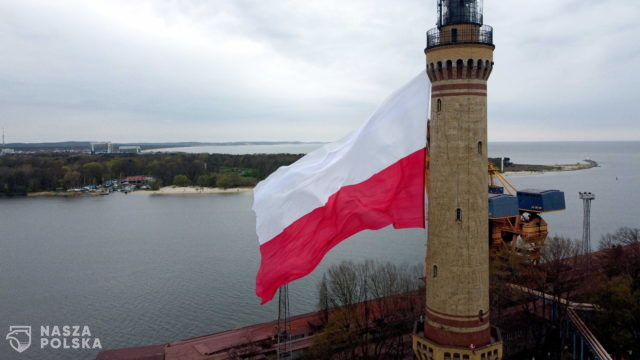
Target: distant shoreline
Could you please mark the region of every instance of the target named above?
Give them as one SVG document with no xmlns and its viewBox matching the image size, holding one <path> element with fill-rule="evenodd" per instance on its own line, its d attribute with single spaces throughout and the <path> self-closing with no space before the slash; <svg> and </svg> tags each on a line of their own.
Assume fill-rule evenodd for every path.
<svg viewBox="0 0 640 360">
<path fill-rule="evenodd" d="M 56 191 L 43 191 L 41 192 L 26 193 L 26 197 L 62 197 L 66 198 L 85 197 L 93 197 L 97 196 L 106 195 L 106 194 L 98 192 L 78 192 Z M 23 195 L 14 195 L 17 196 L 25 196 Z"/>
<path fill-rule="evenodd" d="M 206 146 L 219 146 L 223 147 L 246 146 L 294 145 L 317 144 L 324 144 L 327 142 L 315 141 L 311 141 L 307 142 L 303 141 L 231 141 L 227 142 L 155 142 L 121 143 L 117 142 L 113 143 L 98 143 L 104 153 L 106 145 L 109 144 L 117 150 L 120 146 L 139 146 L 143 152 L 152 152 L 175 148 L 194 148 Z M 9 143 L 5 144 L 6 147 L 21 152 L 47 152 L 51 151 L 72 152 L 90 152 L 92 149 L 92 141 L 64 141 L 62 142 L 38 142 L 34 143 L 20 142 Z"/>
<path fill-rule="evenodd" d="M 166 186 L 168 187 L 163 187 L 158 190 L 141 190 L 132 192 L 131 194 L 142 195 L 196 195 L 219 194 L 228 194 L 248 192 L 254 189 L 251 187 L 244 187 L 226 188 L 228 189 L 220 188 L 196 187 L 188 187 Z"/>
<path fill-rule="evenodd" d="M 592 160 L 583 160 L 583 162 L 572 164 L 542 165 L 513 164 L 502 174 L 509 177 L 528 176 L 539 175 L 550 172 L 559 172 L 584 170 L 600 166 L 597 162 Z M 131 192 L 131 194 L 160 196 L 167 195 L 205 195 L 228 194 L 235 194 L 253 191 L 253 187 L 214 188 L 193 186 L 187 187 L 167 186 L 157 190 L 139 190 Z M 56 197 L 67 198 L 92 197 L 104 195 L 108 195 L 108 193 L 96 192 L 79 192 L 57 191 L 44 191 L 25 194 L 18 194 L 3 196 L 0 197 L 27 197 L 31 198 L 40 197 Z M 509 168 L 515 168 L 519 170 L 509 170 Z"/>
<path fill-rule="evenodd" d="M 502 174 L 505 176 L 523 176 L 538 175 L 549 172 L 556 172 L 573 171 L 584 170 L 596 167 L 600 165 L 595 161 L 587 159 L 580 163 L 572 164 L 543 165 L 525 165 L 515 164 L 517 168 L 522 168 L 522 170 L 518 170 L 506 171 Z"/>
</svg>

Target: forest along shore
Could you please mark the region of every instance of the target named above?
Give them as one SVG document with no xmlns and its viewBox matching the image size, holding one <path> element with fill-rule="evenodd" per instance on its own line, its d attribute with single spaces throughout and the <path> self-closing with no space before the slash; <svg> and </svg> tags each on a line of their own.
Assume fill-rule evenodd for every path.
<svg viewBox="0 0 640 360">
<path fill-rule="evenodd" d="M 143 195 L 196 195 L 219 194 L 235 194 L 253 191 L 253 187 L 216 188 L 188 186 L 188 187 L 169 186 L 154 190 L 143 190 L 131 191 L 130 194 Z M 85 197 L 92 197 L 104 195 L 108 195 L 108 193 L 96 192 L 77 192 L 55 191 L 45 191 L 43 192 L 28 193 L 26 197 L 62 197 L 66 198 Z"/>
<path fill-rule="evenodd" d="M 38 153 L 36 154 L 16 154 L 0 156 L 0 196 L 24 196 L 37 197 L 48 196 L 73 197 L 106 195 L 115 191 L 168 195 L 183 194 L 215 194 L 241 192 L 253 187 L 280 167 L 290 165 L 305 154 L 264 154 L 242 155 L 218 154 L 189 154 L 185 153 L 165 154 L 98 154 L 94 155 L 69 153 Z M 512 163 L 509 158 L 491 158 L 490 161 L 499 169 L 503 164 L 506 175 L 531 175 L 552 171 L 566 171 L 587 169 L 598 165 L 595 161 L 587 160 L 581 163 L 560 165 L 529 165 Z"/>
<path fill-rule="evenodd" d="M 581 163 L 571 164 L 541 165 L 512 164 L 504 169 L 507 170 L 503 174 L 506 176 L 521 176 L 536 175 L 548 172 L 573 171 L 589 169 L 598 166 L 598 162 L 591 160 L 585 160 Z M 191 186 L 189 187 L 167 186 L 157 190 L 139 191 L 133 192 L 134 194 L 159 195 L 190 195 L 213 194 L 229 194 L 252 191 L 253 187 L 216 188 Z M 521 170 L 513 170 L 516 169 L 523 169 Z"/>
<path fill-rule="evenodd" d="M 144 190 L 132 191 L 131 194 L 142 195 L 204 195 L 227 194 L 235 194 L 253 191 L 253 186 L 227 188 L 213 187 L 189 186 L 173 186 L 167 186 L 154 190 Z M 548 172 L 571 171 L 583 170 L 599 166 L 596 161 L 586 160 L 582 163 L 550 165 L 535 165 L 511 164 L 503 174 L 506 176 L 527 176 L 536 175 Z M 83 193 L 55 191 L 28 193 L 27 197 L 70 197 L 95 196 L 106 195 L 103 193 Z M 524 170 L 513 170 L 514 168 L 522 169 Z"/>
<path fill-rule="evenodd" d="M 65 196 L 74 197 L 96 192 L 100 193 L 117 190 L 128 192 L 133 190 L 149 188 L 155 190 L 168 186 L 187 187 L 194 186 L 208 188 L 233 188 L 252 187 L 280 167 L 288 165 L 301 158 L 305 154 L 262 154 L 246 155 L 177 153 L 173 154 L 108 154 L 39 153 L 35 154 L 15 154 L 0 156 L 0 196 L 23 196 L 29 194 L 36 194 L 40 196 Z M 60 195 L 63 191 L 70 194 Z"/>
</svg>

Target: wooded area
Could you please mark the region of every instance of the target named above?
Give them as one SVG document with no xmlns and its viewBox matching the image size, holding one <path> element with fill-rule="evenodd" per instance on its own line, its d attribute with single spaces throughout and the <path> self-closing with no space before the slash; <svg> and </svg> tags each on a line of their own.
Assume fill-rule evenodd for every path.
<svg viewBox="0 0 640 360">
<path fill-rule="evenodd" d="M 44 191 L 64 190 L 89 185 L 99 185 L 105 181 L 140 175 L 153 176 L 156 180 L 154 187 L 173 185 L 183 186 L 194 185 L 206 187 L 220 187 L 253 186 L 281 166 L 288 165 L 300 158 L 303 154 L 266 154 L 244 155 L 212 154 L 189 154 L 185 153 L 165 154 L 137 154 L 127 155 L 105 154 L 96 155 L 50 153 L 46 154 L 19 154 L 0 157 L 0 194 L 15 195 Z"/>
<path fill-rule="evenodd" d="M 616 358 L 637 359 L 640 354 L 640 229 L 624 227 L 613 233 L 604 235 L 600 242 L 599 251 L 588 255 L 582 254 L 578 241 L 560 237 L 547 238 L 540 265 L 532 265 L 510 252 L 497 252 L 491 258 L 491 298 L 492 324 L 501 328 L 504 334 L 517 334 L 510 340 L 521 349 L 509 349 L 514 352 L 525 352 L 524 358 L 542 358 L 550 354 L 552 359 L 565 359 L 570 345 L 562 335 L 567 327 L 568 305 L 561 300 L 597 305 L 598 311 L 584 312 L 580 315 L 608 352 Z M 531 301 L 534 291 L 550 294 L 555 300 L 556 306 L 551 319 L 540 315 L 550 313 L 552 305 L 542 301 Z M 524 285 L 531 292 L 515 290 L 510 284 Z"/>
<path fill-rule="evenodd" d="M 411 357 L 412 349 L 406 335 L 410 333 L 424 306 L 424 284 L 421 280 L 423 270 L 421 265 L 406 266 L 368 260 L 360 263 L 346 261 L 332 266 L 328 269 L 318 287 L 319 310 L 325 314 L 322 331 L 314 337 L 312 345 L 305 355 L 305 359 L 405 359 Z"/>
<path fill-rule="evenodd" d="M 583 312 L 581 316 L 610 354 L 619 359 L 638 359 L 640 352 L 640 229 L 624 227 L 602 237 L 599 251 L 588 257 L 581 253 L 577 240 L 560 237 L 549 237 L 540 264 L 534 264 L 510 251 L 494 250 L 491 256 L 491 323 L 501 329 L 506 353 L 513 358 L 524 359 L 538 358 L 562 360 L 570 358 L 570 344 L 566 338 L 568 305 L 563 300 L 595 304 L 597 311 Z M 332 359 L 351 360 L 374 359 L 404 359 L 412 356 L 409 338 L 413 325 L 424 313 L 424 284 L 421 280 L 423 270 L 421 266 L 399 266 L 389 263 L 366 261 L 362 263 L 345 262 L 330 266 L 318 287 L 318 309 L 325 314 L 323 327 L 319 329 L 305 355 L 305 359 Z M 544 293 L 552 296 L 553 302 L 540 301 L 536 294 Z"/>
</svg>

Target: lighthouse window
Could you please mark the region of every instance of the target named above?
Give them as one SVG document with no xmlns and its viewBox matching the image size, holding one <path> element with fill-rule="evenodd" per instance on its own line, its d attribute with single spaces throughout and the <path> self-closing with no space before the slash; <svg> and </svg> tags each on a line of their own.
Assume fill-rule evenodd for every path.
<svg viewBox="0 0 640 360">
<path fill-rule="evenodd" d="M 451 31 L 451 41 L 454 43 L 456 43 L 458 38 L 458 33 L 457 28 L 453 28 Z"/>
<path fill-rule="evenodd" d="M 439 266 L 435 265 L 433 267 L 433 276 L 435 279 L 438 275 L 438 267 Z"/>
<path fill-rule="evenodd" d="M 462 220 L 462 211 L 459 207 L 457 210 L 456 208 L 456 221 L 461 222 Z"/>
<path fill-rule="evenodd" d="M 440 112 L 442 109 L 442 103 L 441 99 L 438 99 L 437 102 L 437 112 Z"/>
<path fill-rule="evenodd" d="M 479 142 L 478 143 L 478 154 L 482 154 L 483 153 L 482 149 L 483 145 L 481 141 Z"/>
</svg>

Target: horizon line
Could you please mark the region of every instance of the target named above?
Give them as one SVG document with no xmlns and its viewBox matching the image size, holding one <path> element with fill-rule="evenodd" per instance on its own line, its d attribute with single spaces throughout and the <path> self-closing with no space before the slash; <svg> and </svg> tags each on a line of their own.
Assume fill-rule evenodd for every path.
<svg viewBox="0 0 640 360">
<path fill-rule="evenodd" d="M 275 141 L 267 140 L 250 140 L 212 141 L 110 141 L 88 140 L 66 140 L 48 141 L 17 141 L 6 143 L 5 146 L 16 144 L 50 144 L 73 143 L 99 143 L 126 144 L 139 144 L 143 145 L 154 144 L 190 144 L 213 145 L 239 145 L 248 144 L 257 145 L 262 144 L 266 145 L 271 144 L 325 144 L 333 142 L 338 140 L 328 141 L 312 141 L 290 140 Z M 640 139 L 630 140 L 586 140 L 568 139 L 566 140 L 489 140 L 489 143 L 546 143 L 569 142 L 590 142 L 594 143 L 613 142 L 640 142 Z"/>
</svg>

